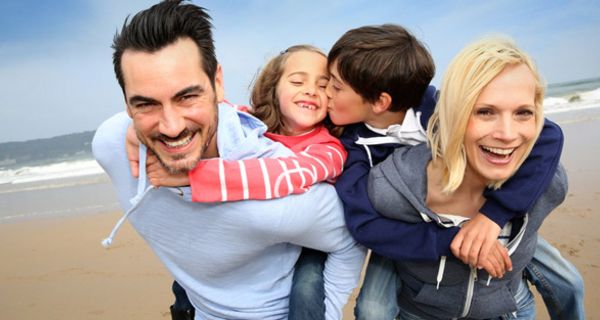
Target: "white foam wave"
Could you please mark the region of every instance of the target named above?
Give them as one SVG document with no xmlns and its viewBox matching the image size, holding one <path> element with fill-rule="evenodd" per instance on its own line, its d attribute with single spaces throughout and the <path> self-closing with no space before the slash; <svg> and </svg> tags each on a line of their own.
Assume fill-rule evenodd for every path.
<svg viewBox="0 0 600 320">
<path fill-rule="evenodd" d="M 0 170 L 0 184 L 16 184 L 49 180 L 100 174 L 104 172 L 95 160 L 81 160 L 79 161 L 69 161 L 46 165 L 25 167 L 13 170 Z"/>
<path fill-rule="evenodd" d="M 575 93 L 563 96 L 555 97 L 548 97 L 544 99 L 544 106 L 545 112 L 549 114 L 563 112 L 594 108 L 600 108 L 600 88 L 597 89 L 589 91 Z"/>
</svg>

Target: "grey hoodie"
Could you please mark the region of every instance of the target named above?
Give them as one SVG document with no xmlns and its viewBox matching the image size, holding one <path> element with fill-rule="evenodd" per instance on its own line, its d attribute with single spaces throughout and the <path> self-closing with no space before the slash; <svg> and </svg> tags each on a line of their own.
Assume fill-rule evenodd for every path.
<svg viewBox="0 0 600 320">
<path fill-rule="evenodd" d="M 482 319 L 497 317 L 517 310 L 514 298 L 524 268 L 532 259 L 537 240 L 537 231 L 548 214 L 565 199 L 567 188 L 567 178 L 563 168 L 559 166 L 550 185 L 526 215 L 512 220 L 512 231 L 507 247 L 513 263 L 513 271 L 506 273 L 502 279 L 493 279 L 483 270 L 472 268 L 454 257 L 441 257 L 439 263 L 406 261 L 397 261 L 396 265 L 402 284 L 402 289 L 397 300 L 402 308 L 425 319 L 465 318 Z M 387 217 L 415 223 L 424 222 L 436 223 L 442 227 L 449 227 L 455 225 L 452 221 L 440 217 L 425 206 L 427 191 L 427 166 L 431 158 L 431 151 L 424 143 L 416 146 L 408 146 L 397 148 L 392 155 L 372 169 L 370 173 L 368 191 L 371 202 L 379 213 Z M 417 241 L 426 241 L 429 239 L 413 239 Z"/>
</svg>

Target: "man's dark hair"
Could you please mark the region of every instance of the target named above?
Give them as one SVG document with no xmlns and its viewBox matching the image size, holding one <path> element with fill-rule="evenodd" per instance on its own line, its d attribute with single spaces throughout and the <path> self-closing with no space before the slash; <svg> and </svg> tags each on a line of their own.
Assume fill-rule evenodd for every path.
<svg viewBox="0 0 600 320">
<path fill-rule="evenodd" d="M 343 35 L 333 46 L 328 56 L 328 66 L 331 67 L 333 63 L 337 61 L 337 70 L 343 81 L 348 83 L 362 98 L 371 103 L 376 101 L 383 92 L 388 93 L 392 99 L 390 111 L 405 111 L 410 108 L 418 106 L 424 93 L 435 73 L 435 66 L 429 53 L 422 43 L 418 40 L 403 27 L 391 24 L 385 24 L 378 26 L 366 26 L 350 30 Z"/>
<path fill-rule="evenodd" d="M 184 4 L 182 0 L 166 0 L 138 13 L 130 21 L 128 16 L 124 22 L 121 32 L 115 35 L 112 46 L 114 50 L 113 59 L 115 74 L 124 94 L 125 86 L 121 63 L 122 56 L 125 50 L 132 50 L 153 53 L 183 38 L 189 38 L 195 42 L 198 47 L 202 62 L 203 71 L 207 74 L 214 88 L 215 75 L 218 63 L 216 58 L 212 33 L 211 17 L 206 12 L 204 8 L 191 4 Z"/>
</svg>

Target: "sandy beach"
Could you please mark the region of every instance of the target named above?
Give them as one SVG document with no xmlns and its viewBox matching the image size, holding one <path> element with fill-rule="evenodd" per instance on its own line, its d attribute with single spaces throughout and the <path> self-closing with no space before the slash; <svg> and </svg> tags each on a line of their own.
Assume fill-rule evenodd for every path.
<svg viewBox="0 0 600 320">
<path fill-rule="evenodd" d="M 167 308 L 172 302 L 170 291 L 171 278 L 150 250 L 129 224 L 125 224 L 112 248 L 106 251 L 99 243 L 108 234 L 121 213 L 111 212 L 100 214 L 89 214 L 72 217 L 42 218 L 0 224 L 0 319 L 171 319 Z M 570 187 L 566 201 L 546 221 L 540 232 L 546 239 L 559 248 L 563 255 L 578 267 L 585 281 L 587 319 L 600 319 L 600 235 L 596 232 L 600 226 L 600 188 L 596 185 L 600 179 L 600 172 L 597 162 L 600 158 L 600 119 L 562 124 L 566 139 L 563 155 L 563 163 L 569 175 Z M 542 304 L 538 299 L 538 319 L 548 319 Z M 352 319 L 352 300 L 346 308 L 345 319 Z"/>
</svg>

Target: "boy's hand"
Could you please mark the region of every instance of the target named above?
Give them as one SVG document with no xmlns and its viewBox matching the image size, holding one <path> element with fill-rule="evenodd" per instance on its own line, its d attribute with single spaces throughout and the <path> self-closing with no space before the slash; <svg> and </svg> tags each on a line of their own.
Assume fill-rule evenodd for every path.
<svg viewBox="0 0 600 320">
<path fill-rule="evenodd" d="M 138 178 L 139 174 L 139 141 L 135 132 L 132 125 L 130 124 L 127 129 L 126 136 L 126 143 L 125 145 L 126 149 L 127 157 L 129 161 L 131 173 L 134 178 Z"/>
<path fill-rule="evenodd" d="M 492 245 L 490 252 L 485 259 L 480 261 L 478 268 L 485 269 L 492 277 L 497 278 L 502 278 L 507 270 L 512 269 L 512 264 L 510 265 L 510 269 L 505 265 L 505 261 L 508 258 L 508 252 L 506 248 L 497 240 L 494 245 Z"/>
<path fill-rule="evenodd" d="M 147 176 L 151 184 L 156 187 L 164 186 L 169 187 L 185 186 L 189 185 L 189 178 L 187 173 L 173 174 L 169 173 L 160 162 L 157 157 L 153 152 L 149 151 L 148 153 L 147 162 L 146 166 Z"/>
<path fill-rule="evenodd" d="M 497 239 L 501 229 L 497 224 L 479 212 L 475 217 L 464 224 L 453 240 L 450 246 L 452 253 L 466 264 L 473 266 L 482 267 L 481 262 L 487 260 L 493 246 L 498 243 Z M 503 259 L 506 270 L 512 270 L 512 262 L 506 254 Z"/>
</svg>

